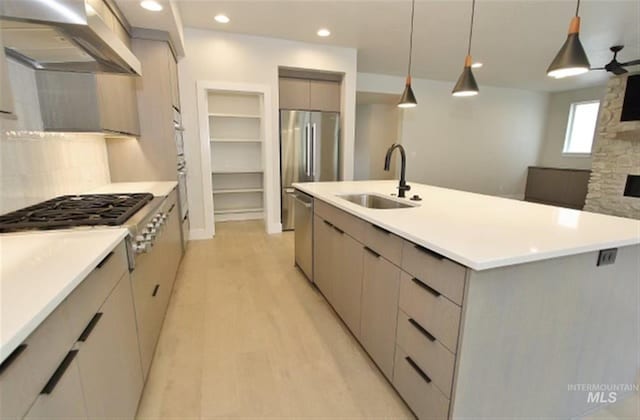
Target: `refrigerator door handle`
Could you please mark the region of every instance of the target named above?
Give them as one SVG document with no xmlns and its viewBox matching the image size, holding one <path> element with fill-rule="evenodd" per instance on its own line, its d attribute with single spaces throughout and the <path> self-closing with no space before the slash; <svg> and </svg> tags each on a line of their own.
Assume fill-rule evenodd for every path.
<svg viewBox="0 0 640 420">
<path fill-rule="evenodd" d="M 305 155 L 304 172 L 306 176 L 311 176 L 311 137 L 313 134 L 309 135 L 311 130 L 311 124 L 307 123 L 305 127 Z"/>
<path fill-rule="evenodd" d="M 312 165 L 311 170 L 311 174 L 314 178 L 316 174 L 315 172 L 316 168 L 315 167 L 315 163 L 317 148 L 316 150 L 317 138 L 317 128 L 316 123 L 313 123 L 312 126 L 311 130 L 312 136 L 312 156 L 311 161 L 310 159 Z"/>
</svg>

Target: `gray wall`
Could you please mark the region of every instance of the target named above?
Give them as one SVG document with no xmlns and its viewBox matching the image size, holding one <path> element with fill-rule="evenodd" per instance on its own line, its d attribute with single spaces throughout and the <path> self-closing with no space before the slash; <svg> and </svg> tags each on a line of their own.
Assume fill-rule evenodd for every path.
<svg viewBox="0 0 640 420">
<path fill-rule="evenodd" d="M 523 198 L 527 167 L 537 164 L 544 137 L 544 130 L 547 112 L 548 94 L 523 90 L 481 86 L 480 96 L 469 98 L 457 98 L 450 96 L 453 83 L 414 78 L 413 86 L 418 102 L 418 107 L 401 111 L 402 141 L 408 152 L 407 180 L 411 181 L 486 194 L 518 198 Z M 400 77 L 358 73 L 358 91 L 391 93 L 400 94 L 404 86 L 404 79 Z"/>
<path fill-rule="evenodd" d="M 389 104 L 357 104 L 356 109 L 356 117 L 354 180 L 368 180 L 391 179 L 396 178 L 395 163 L 398 159 L 395 155 L 390 172 L 384 171 L 384 159 L 387 149 L 392 143 L 399 142 L 399 124 L 400 114 L 397 106 Z"/>
<path fill-rule="evenodd" d="M 572 157 L 563 155 L 563 150 L 571 103 L 576 102 L 602 99 L 605 89 L 605 85 L 601 86 L 562 92 L 558 92 L 550 94 L 544 145 L 540 157 L 539 165 L 543 166 L 563 168 L 591 169 L 591 157 Z"/>
</svg>

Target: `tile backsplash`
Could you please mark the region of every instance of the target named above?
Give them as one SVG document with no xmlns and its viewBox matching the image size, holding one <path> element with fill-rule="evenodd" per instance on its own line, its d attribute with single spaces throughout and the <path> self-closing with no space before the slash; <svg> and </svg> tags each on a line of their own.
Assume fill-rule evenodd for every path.
<svg viewBox="0 0 640 420">
<path fill-rule="evenodd" d="M 62 194 L 81 193 L 110 182 L 110 178 L 106 145 L 104 137 L 98 134 L 71 134 L 23 133 L 2 131 L 0 135 L 0 215 Z"/>
</svg>

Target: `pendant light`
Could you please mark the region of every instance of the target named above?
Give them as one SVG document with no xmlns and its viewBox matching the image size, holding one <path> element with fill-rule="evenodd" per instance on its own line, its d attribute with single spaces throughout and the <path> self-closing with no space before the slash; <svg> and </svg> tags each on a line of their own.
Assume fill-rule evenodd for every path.
<svg viewBox="0 0 640 420">
<path fill-rule="evenodd" d="M 411 108 L 417 106 L 417 101 L 411 86 L 411 72 L 412 52 L 413 38 L 414 22 L 414 18 L 415 0 L 412 0 L 410 32 L 409 55 L 408 65 L 408 69 L 404 91 L 398 104 L 398 107 L 403 108 Z"/>
<path fill-rule="evenodd" d="M 547 75 L 554 78 L 562 78 L 587 73 L 590 69 L 590 64 L 587 56 L 579 38 L 580 24 L 579 9 L 581 0 L 577 0 L 576 12 L 570 23 L 569 28 L 568 35 L 566 40 L 547 70 Z"/>
<path fill-rule="evenodd" d="M 472 58 L 470 54 L 475 10 L 475 0 L 472 0 L 472 9 L 469 34 L 467 54 L 465 58 L 463 70 L 452 92 L 452 96 L 462 97 L 478 95 L 479 89 L 472 71 Z"/>
</svg>

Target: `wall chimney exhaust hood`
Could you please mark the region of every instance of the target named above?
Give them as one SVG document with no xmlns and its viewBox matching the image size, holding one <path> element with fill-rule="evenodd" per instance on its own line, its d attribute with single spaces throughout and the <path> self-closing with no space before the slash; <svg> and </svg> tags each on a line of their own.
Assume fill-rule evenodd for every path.
<svg viewBox="0 0 640 420">
<path fill-rule="evenodd" d="M 107 25 L 86 0 L 0 0 L 0 39 L 7 55 L 36 69 L 88 73 L 115 73 L 141 75 L 141 63 L 119 37 Z"/>
</svg>

